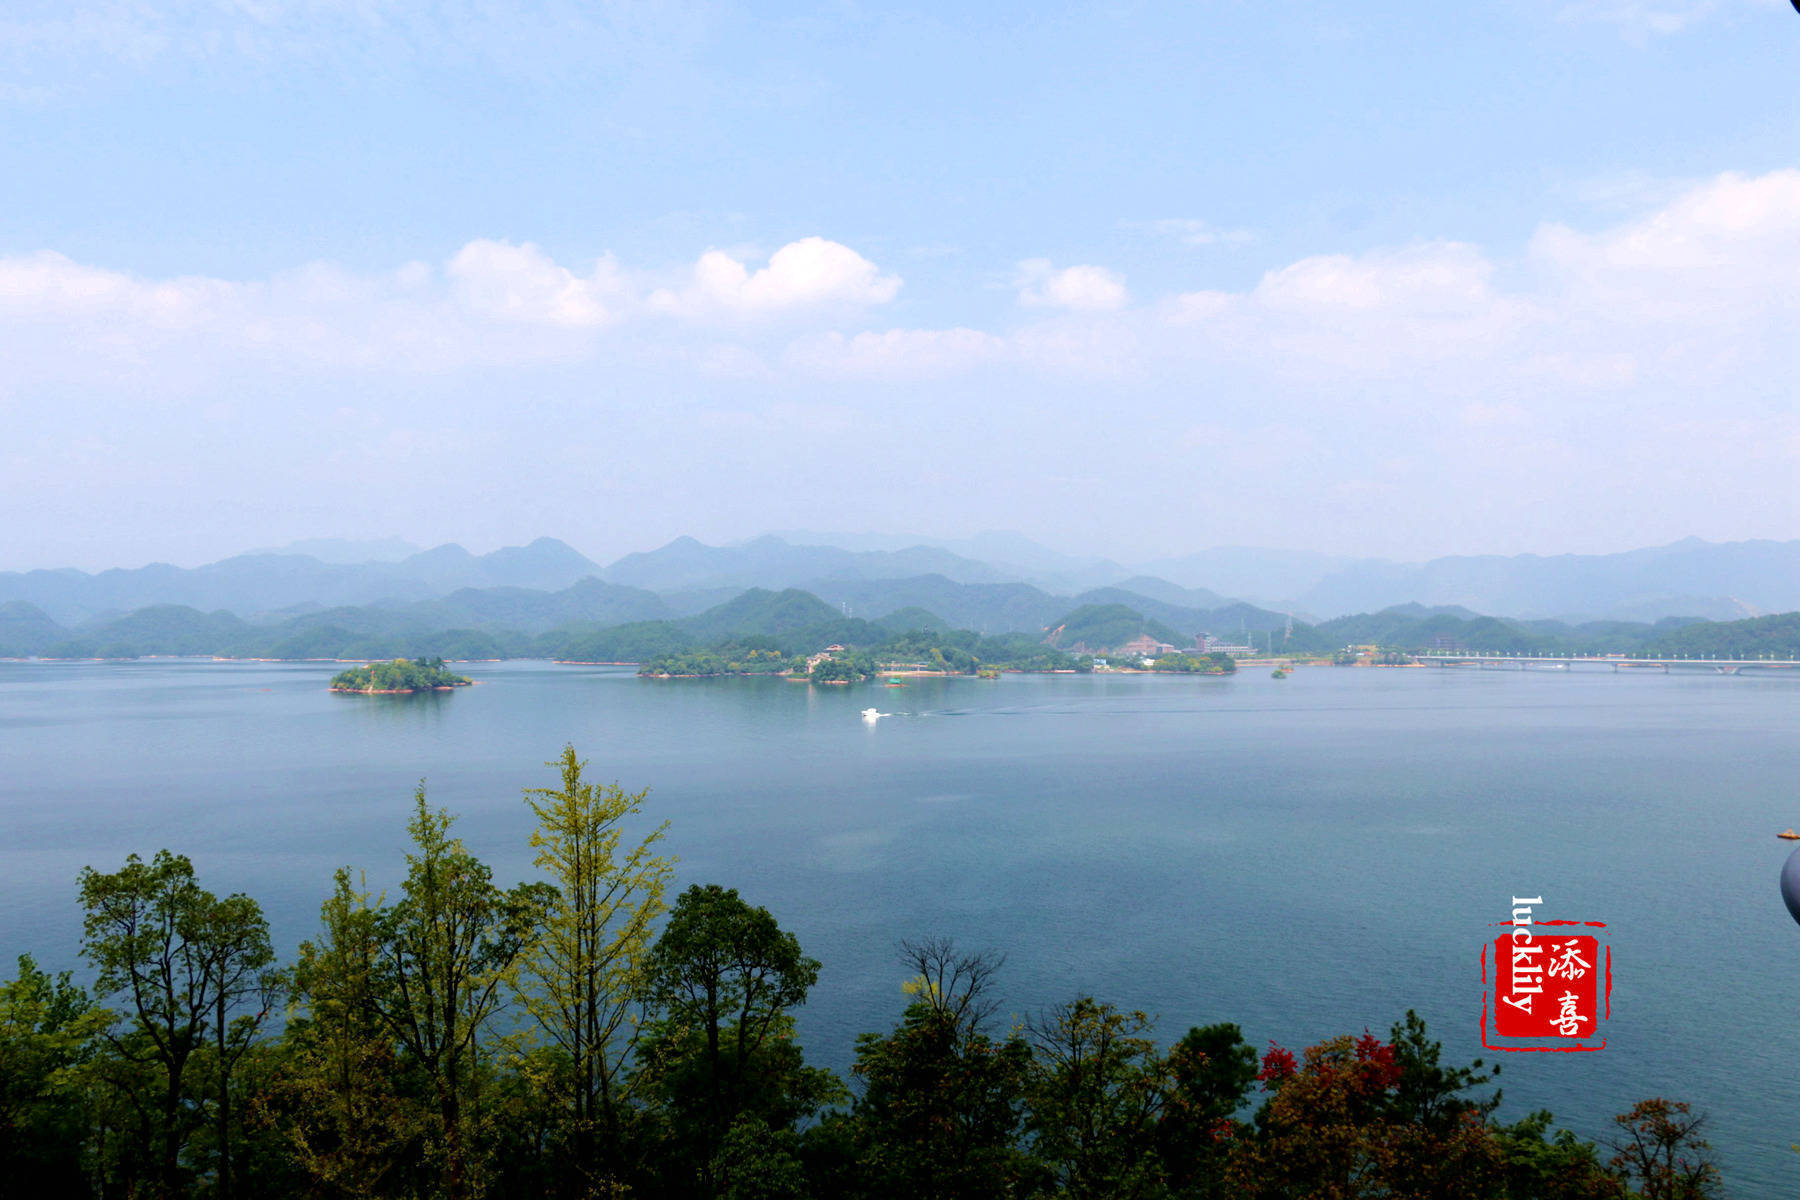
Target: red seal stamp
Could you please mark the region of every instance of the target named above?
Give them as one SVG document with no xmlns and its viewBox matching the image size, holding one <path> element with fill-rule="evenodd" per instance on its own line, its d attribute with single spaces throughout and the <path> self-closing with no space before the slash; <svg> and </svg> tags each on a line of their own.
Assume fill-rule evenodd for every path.
<svg viewBox="0 0 1800 1200">
<path fill-rule="evenodd" d="M 1481 957 L 1484 994 L 1481 1043 L 1490 1050 L 1590 1052 L 1605 1047 L 1602 1025 L 1610 1016 L 1611 948 L 1603 939 L 1604 922 L 1537 919 L 1532 906 L 1543 904 L 1541 897 L 1513 897 L 1512 919 L 1504 924 L 1506 931 L 1484 948 Z"/>
</svg>

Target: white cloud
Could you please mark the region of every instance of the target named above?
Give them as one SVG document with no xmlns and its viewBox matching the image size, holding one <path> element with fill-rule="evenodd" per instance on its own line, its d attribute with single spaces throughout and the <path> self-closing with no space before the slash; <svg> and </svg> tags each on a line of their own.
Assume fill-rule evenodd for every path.
<svg viewBox="0 0 1800 1200">
<path fill-rule="evenodd" d="M 159 282 L 142 281 L 120 272 L 82 265 L 50 250 L 34 254 L 0 259 L 0 312 L 39 320 L 58 317 L 104 317 L 164 329 L 190 328 L 204 320 L 208 313 L 228 304 L 241 292 L 241 286 L 218 280 L 195 277 L 177 278 Z"/>
<path fill-rule="evenodd" d="M 200 277 L 149 279 L 76 262 L 52 251 L 0 258 L 0 345 L 17 377 L 111 377 L 128 365 L 160 360 L 170 378 L 190 379 L 214 366 L 247 359 L 305 367 L 440 371 L 472 366 L 575 361 L 592 356 L 609 329 L 674 314 L 697 329 L 741 330 L 742 318 L 791 312 L 816 318 L 891 300 L 901 283 L 846 246 L 814 237 L 785 245 L 755 272 L 719 251 L 702 255 L 684 289 L 653 291 L 608 255 L 583 272 L 561 265 L 534 244 L 478 239 L 465 244 L 440 268 L 413 262 L 389 273 L 359 274 L 319 262 L 252 282 Z M 753 351 L 721 345 L 661 352 L 654 339 L 636 339 L 628 351 L 646 361 L 702 363 L 715 373 L 744 377 L 755 372 Z"/>
<path fill-rule="evenodd" d="M 1593 397 L 1635 390 L 1712 389 L 1730 377 L 1759 392 L 1793 373 L 1792 330 L 1800 321 L 1800 291 L 1793 286 L 1791 264 L 1800 260 L 1800 170 L 1778 170 L 1757 177 L 1728 173 L 1684 189 L 1652 212 L 1589 232 L 1549 223 L 1538 229 L 1523 255 L 1505 260 L 1467 243 L 1443 242 L 1312 257 L 1270 270 L 1247 291 L 1206 290 L 1176 295 L 1154 309 L 1172 337 L 1163 350 L 1197 364 L 1228 365 L 1314 385 L 1333 379 L 1382 378 L 1416 392 L 1521 392 Z"/>
<path fill-rule="evenodd" d="M 1333 255 L 1310 257 L 1266 274 L 1255 289 L 1255 297 L 1270 309 L 1317 313 L 1350 312 L 1460 313 L 1480 308 L 1492 299 L 1489 283 L 1493 267 L 1475 247 L 1454 243 L 1434 243 L 1355 256 Z"/>
<path fill-rule="evenodd" d="M 579 276 L 552 261 L 530 242 L 517 246 L 504 242 L 481 239 L 466 244 L 445 267 L 456 299 L 472 311 L 508 320 L 579 328 L 603 326 L 617 319 L 630 300 L 628 286 L 611 257 L 602 258 L 589 276 Z"/>
<path fill-rule="evenodd" d="M 1017 278 L 1020 304 L 1033 308 L 1059 308 L 1077 311 L 1107 311 L 1123 307 L 1129 298 L 1122 277 L 1102 267 L 1091 265 L 1078 265 L 1058 270 L 1046 259 L 1032 259 L 1018 263 Z"/>
<path fill-rule="evenodd" d="M 775 252 L 765 267 L 752 272 L 744 263 L 722 251 L 712 250 L 702 255 L 693 270 L 691 281 L 681 288 L 657 290 L 649 299 L 652 308 L 676 315 L 704 316 L 725 312 L 751 317 L 828 306 L 861 307 L 889 302 L 902 286 L 899 277 L 880 274 L 877 266 L 847 246 L 815 236 L 789 243 Z"/>
<path fill-rule="evenodd" d="M 1531 258 L 1574 290 L 1589 292 L 1650 287 L 1663 294 L 1774 285 L 1792 279 L 1795 256 L 1800 252 L 1800 170 L 1784 169 L 1753 178 L 1732 172 L 1691 188 L 1651 215 L 1590 235 L 1554 223 L 1540 228 L 1531 245 Z"/>
<path fill-rule="evenodd" d="M 743 255 L 711 250 L 678 273 L 681 282 L 653 289 L 654 273 L 612 260 L 570 268 L 532 244 L 475 239 L 442 263 L 364 274 L 318 263 L 249 282 L 199 277 L 142 278 L 45 252 L 0 258 L 0 353 L 8 363 L 4 395 L 26 397 L 44 380 L 132 382 L 173 392 L 232 367 L 438 373 L 470 367 L 629 362 L 658 375 L 768 384 L 780 379 L 936 380 L 980 370 L 1024 371 L 1046 379 L 1183 380 L 1257 380 L 1303 390 L 1375 380 L 1394 398 L 1450 396 L 1454 412 L 1561 395 L 1564 403 L 1657 390 L 1730 387 L 1765 394 L 1791 387 L 1793 330 L 1800 322 L 1791 264 L 1800 260 L 1800 169 L 1756 175 L 1725 174 L 1689 187 L 1644 215 L 1587 230 L 1546 223 L 1521 254 L 1501 255 L 1465 242 L 1440 241 L 1305 258 L 1269 269 L 1251 287 L 1180 292 L 1134 309 L 1120 276 L 1092 264 L 1058 268 L 1040 258 L 1019 265 L 1020 301 L 1034 311 L 1015 327 L 841 328 L 846 318 L 895 298 L 901 282 L 849 247 L 814 236 L 785 245 L 759 266 Z"/>
</svg>

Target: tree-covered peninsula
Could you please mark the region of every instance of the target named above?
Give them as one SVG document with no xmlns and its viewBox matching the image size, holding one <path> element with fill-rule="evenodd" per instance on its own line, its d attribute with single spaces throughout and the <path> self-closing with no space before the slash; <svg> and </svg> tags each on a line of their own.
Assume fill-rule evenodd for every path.
<svg viewBox="0 0 1800 1200">
<path fill-rule="evenodd" d="M 415 662 L 405 659 L 370 664 L 341 672 L 331 680 L 330 689 L 335 692 L 370 694 L 409 694 L 470 686 L 469 678 L 446 671 L 441 658 L 431 658 Z"/>
<path fill-rule="evenodd" d="M 976 676 L 981 671 L 1091 671 L 1092 658 L 1063 651 L 1027 634 L 986 636 L 970 630 L 920 629 L 897 631 L 888 623 L 841 619 L 773 635 L 727 638 L 709 646 L 645 658 L 638 674 L 658 678 L 760 675 L 803 677 L 815 683 L 851 683 L 890 673 Z"/>
</svg>

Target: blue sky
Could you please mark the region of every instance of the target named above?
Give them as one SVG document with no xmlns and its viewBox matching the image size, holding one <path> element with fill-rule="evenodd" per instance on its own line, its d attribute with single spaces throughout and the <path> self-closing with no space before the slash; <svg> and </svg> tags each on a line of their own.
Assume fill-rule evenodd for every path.
<svg viewBox="0 0 1800 1200">
<path fill-rule="evenodd" d="M 484 548 L 552 533 L 603 559 L 689 533 L 717 542 L 791 526 L 955 536 L 1010 527 L 1066 549 L 1142 559 L 1224 543 L 1419 557 L 1446 553 L 1608 551 L 1677 538 L 1799 537 L 1800 102 L 1794 88 L 1800 18 L 1780 0 L 1505 0 L 1483 5 L 1248 3 L 954 6 L 384 3 L 380 0 L 14 1 L 0 17 L 0 459 L 0 568 L 192 563 L 295 537 L 391 535 Z"/>
</svg>

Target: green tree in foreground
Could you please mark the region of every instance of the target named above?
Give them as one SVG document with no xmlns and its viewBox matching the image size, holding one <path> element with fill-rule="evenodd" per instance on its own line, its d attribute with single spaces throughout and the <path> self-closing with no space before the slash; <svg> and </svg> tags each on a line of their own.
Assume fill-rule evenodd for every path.
<svg viewBox="0 0 1800 1200">
<path fill-rule="evenodd" d="M 1015 1194 L 1035 1173 L 1019 1142 L 1025 1116 L 1024 1095 L 1031 1063 L 1031 1046 L 1016 1033 L 996 1040 L 987 1029 L 995 1008 L 992 981 L 1005 960 L 999 955 L 959 952 L 947 938 L 901 943 L 903 961 L 915 972 L 904 988 L 913 997 L 893 1033 L 860 1035 L 853 1072 L 861 1090 L 849 1118 L 828 1124 L 825 1132 L 840 1144 L 838 1178 L 842 1194 L 856 1196 L 926 1195 L 970 1200 Z"/>
<path fill-rule="evenodd" d="M 239 894 L 220 900 L 197 885 L 190 860 L 163 850 L 148 865 L 133 854 L 120 871 L 108 875 L 87 868 L 79 880 L 85 916 L 82 953 L 96 969 L 96 989 L 102 997 L 115 997 L 127 1003 L 124 1032 L 107 1032 L 111 1050 L 126 1068 L 113 1074 L 155 1144 L 154 1185 L 159 1195 L 174 1196 L 185 1186 L 182 1152 L 202 1114 L 189 1097 L 189 1064 L 205 1049 L 210 1030 L 216 1059 L 219 1173 L 215 1184 L 222 1195 L 230 1195 L 230 1075 L 232 1066 L 257 1036 L 275 985 L 267 926 L 255 901 Z M 144 1075 L 130 1066 L 148 1068 L 153 1081 L 147 1094 Z"/>
<path fill-rule="evenodd" d="M 1123 1013 L 1088 996 L 1057 1008 L 1031 1025 L 1030 1035 L 1035 1054 L 1027 1095 L 1034 1155 L 1052 1169 L 1057 1194 L 1073 1200 L 1132 1200 L 1163 1195 L 1164 1176 L 1153 1146 L 1167 1091 L 1168 1069 L 1148 1034 L 1151 1022 L 1143 1012 Z"/>
<path fill-rule="evenodd" d="M 716 1159 L 732 1126 L 743 1116 L 755 1117 L 774 1129 L 786 1129 L 841 1095 L 841 1085 L 829 1072 L 804 1066 L 790 1010 L 803 1004 L 821 965 L 803 954 L 794 934 L 781 930 L 767 909 L 746 904 L 734 889 L 694 885 L 680 895 L 648 960 L 651 994 L 664 1015 L 640 1053 L 659 1088 L 670 1133 L 665 1164 L 667 1188 L 709 1197 L 717 1193 Z"/>
<path fill-rule="evenodd" d="M 806 1066 L 792 1016 L 817 982 L 819 967 L 772 915 L 719 885 L 688 888 L 649 944 L 670 871 L 656 830 L 628 839 L 622 830 L 643 796 L 588 783 L 572 748 L 564 748 L 559 787 L 530 789 L 540 867 L 555 881 L 502 890 L 417 792 L 406 878 L 397 903 L 371 898 L 342 870 L 293 971 L 289 1020 L 274 1039 L 262 1029 L 274 968 L 260 911 L 246 896 L 217 899 L 197 885 L 190 862 L 168 852 L 81 877 L 85 954 L 114 1013 L 25 957 L 14 980 L 0 980 L 0 1193 L 141 1200 L 243 1196 L 441 1200 L 489 1195 L 528 1200 L 616 1200 L 627 1195 L 742 1200 L 873 1200 L 895 1196 L 1032 1200 L 1258 1200 L 1707 1200 L 1721 1187 L 1699 1117 L 1678 1101 L 1646 1100 L 1620 1117 L 1611 1162 L 1540 1112 L 1502 1126 L 1481 1065 L 1452 1066 L 1411 1011 L 1387 1035 L 1331 1038 L 1297 1056 L 1272 1045 L 1259 1064 L 1234 1024 L 1195 1029 L 1159 1055 L 1146 1016 L 1083 997 L 1020 1029 L 995 1028 L 997 955 L 960 953 L 947 939 L 903 944 L 905 1010 L 893 1031 L 856 1039 L 854 1100 L 831 1073 Z M 1242 1119 L 1254 1081 L 1266 1094 L 1253 1122 Z"/>
<path fill-rule="evenodd" d="M 75 1069 L 92 1055 L 92 1043 L 112 1018 L 95 1007 L 85 991 L 71 983 L 69 971 L 52 978 L 28 955 L 21 955 L 16 978 L 0 983 L 0 1178 L 21 1195 L 74 1195 L 84 1190 L 80 1146 L 85 1114 Z"/>
<path fill-rule="evenodd" d="M 1225 1196 L 1223 1180 L 1224 1159 L 1233 1139 L 1248 1130 L 1236 1117 L 1245 1104 L 1258 1072 L 1257 1057 L 1235 1024 L 1224 1023 L 1191 1029 L 1166 1055 L 1168 1089 L 1157 1131 L 1158 1154 L 1172 1193 L 1186 1198 Z"/>
<path fill-rule="evenodd" d="M 212 1065 L 216 1081 L 214 1127 L 217 1144 L 216 1195 L 226 1200 L 237 1194 L 232 1155 L 234 1128 L 232 1106 L 233 1072 L 255 1046 L 263 1023 L 272 1009 L 284 979 L 276 969 L 266 921 L 257 903 L 246 895 L 236 894 L 203 906 L 198 916 L 205 957 L 203 968 L 212 978 Z"/>
<path fill-rule="evenodd" d="M 416 812 L 408 827 L 417 851 L 407 855 L 409 869 L 399 902 L 377 913 L 374 932 L 380 948 L 371 995 L 382 1024 L 428 1081 L 436 1106 L 440 1185 L 447 1200 L 462 1200 L 479 1192 L 464 1116 L 476 1079 L 479 1042 L 511 984 L 513 964 L 532 939 L 545 896 L 542 886 L 524 885 L 505 894 L 491 882 L 491 871 L 449 833 L 453 818 L 445 811 L 428 808 L 422 783 L 415 794 Z"/>
<path fill-rule="evenodd" d="M 553 1048 L 551 1092 L 567 1106 L 567 1167 L 590 1187 L 618 1171 L 606 1169 L 605 1160 L 617 1160 L 623 1142 L 626 1108 L 637 1078 L 626 1071 L 639 1031 L 638 1012 L 647 993 L 648 960 L 653 924 L 665 910 L 664 893 L 673 872 L 673 859 L 655 854 L 666 824 L 627 845 L 621 822 L 639 811 L 645 792 L 628 793 L 615 785 L 595 785 L 582 779 L 583 763 L 568 745 L 559 760 L 549 765 L 561 771 L 561 787 L 527 789 L 524 798 L 539 822 L 529 842 L 537 852 L 535 863 L 554 887 L 535 937 L 521 957 L 520 986 L 523 1004 Z"/>
<path fill-rule="evenodd" d="M 280 1044 L 279 1067 L 265 1105 L 267 1122 L 280 1130 L 292 1161 L 322 1194 L 367 1197 L 398 1195 L 421 1173 L 420 1157 L 429 1122 L 413 1074 L 401 1063 L 377 998 L 383 949 L 376 905 L 353 884 L 348 868 L 335 872 L 333 894 L 322 904 L 319 936 L 301 943 L 294 975 L 294 1009 Z"/>
</svg>

